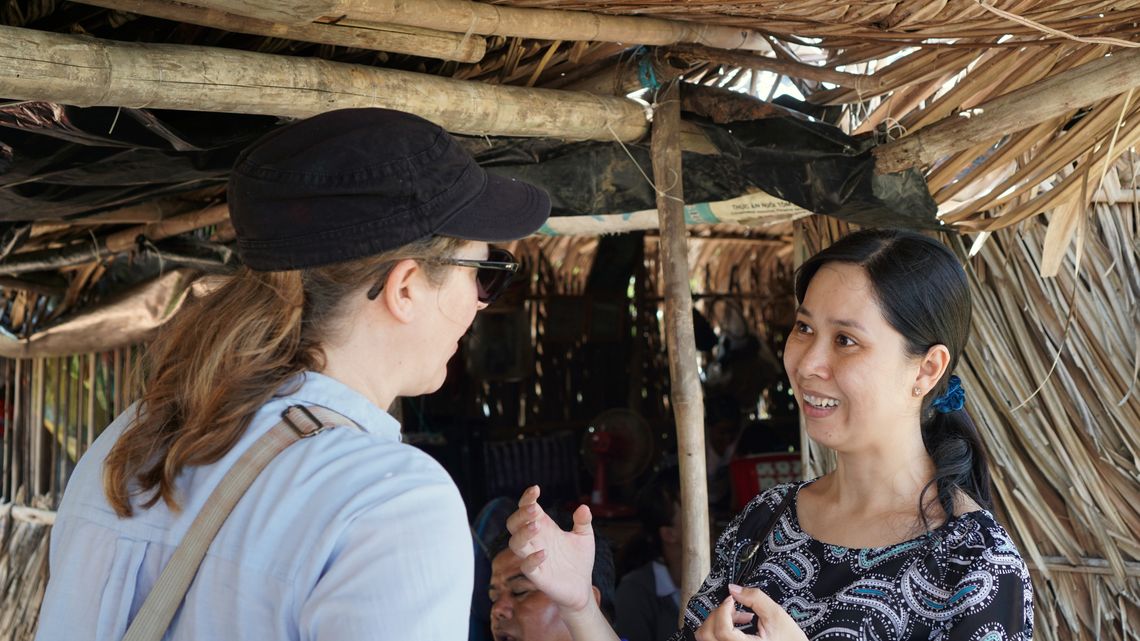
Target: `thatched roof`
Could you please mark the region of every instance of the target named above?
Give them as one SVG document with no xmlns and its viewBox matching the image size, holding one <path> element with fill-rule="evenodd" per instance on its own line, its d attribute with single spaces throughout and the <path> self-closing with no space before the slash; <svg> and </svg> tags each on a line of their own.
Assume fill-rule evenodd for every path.
<svg viewBox="0 0 1140 641">
<path fill-rule="evenodd" d="M 294 84 L 328 101 L 405 99 L 417 82 L 456 81 L 438 86 L 500 105 L 524 95 L 529 108 L 507 115 L 486 107 L 452 114 L 469 102 L 424 99 L 432 114 L 471 126 L 469 133 L 500 134 L 518 122 L 575 108 L 573 136 L 553 129 L 548 136 L 632 140 L 648 128 L 624 93 L 677 75 L 696 84 L 733 88 L 754 98 L 731 109 L 730 121 L 793 111 L 873 142 L 879 169 L 915 168 L 925 179 L 952 245 L 961 250 L 974 278 L 975 335 L 963 374 L 996 468 L 1000 512 L 1034 567 L 1039 638 L 1136 638 L 1140 625 L 1140 447 L 1139 443 L 1140 225 L 1134 146 L 1140 139 L 1140 74 L 1137 70 L 1140 2 L 989 0 L 866 2 L 799 0 L 733 2 L 510 0 L 475 6 L 452 0 L 405 1 L 416 11 L 399 15 L 391 1 L 276 4 L 325 7 L 329 12 L 264 20 L 218 12 L 243 3 L 202 0 L 195 6 L 159 0 L 91 0 L 100 6 L 48 0 L 0 0 L 0 25 L 60 36 L 60 47 L 97 42 L 105 53 L 124 43 L 200 46 L 194 52 L 236 51 L 294 63 Z M 191 95 L 169 100 L 156 86 L 124 103 L 85 80 L 82 104 L 107 105 L 75 113 L 85 128 L 52 118 L 70 87 L 41 82 L 28 89 L 0 67 L 0 104 L 0 186 L 32 204 L 1 212 L 4 260 L 91 240 L 92 260 L 60 269 L 45 258 L 43 269 L 0 284 L 7 330 L 50 323 L 162 268 L 145 242 L 159 242 L 158 230 L 182 240 L 158 254 L 200 267 L 227 262 L 232 233 L 224 215 L 225 154 L 284 117 L 320 107 L 274 94 L 261 102 L 235 92 L 198 115 Z M 786 279 L 796 255 L 828 243 L 845 225 L 817 217 L 750 229 L 715 226 L 690 246 L 691 265 L 715 290 L 734 282 L 750 293 L 772 286 L 771 275 Z M 143 170 L 156 156 L 179 158 L 180 181 L 157 175 L 96 198 L 102 185 L 68 172 L 7 174 L 16 126 L 20 136 L 40 136 L 81 164 L 90 148 L 115 144 Z M 527 243 L 565 268 L 556 286 L 572 292 L 592 259 L 592 239 L 552 238 Z M 564 14 L 517 14 L 519 8 L 586 15 L 599 26 L 609 16 L 662 20 L 594 32 L 633 34 L 608 41 L 583 35 Z M 85 189 L 92 195 L 88 210 L 48 217 L 54 199 Z M 371 91 L 335 83 L 378 72 L 402 72 L 398 82 L 376 74 Z M 28 108 L 45 115 L 40 131 L 11 115 Z M 753 300 L 753 319 L 779 309 Z M 203 102 L 212 99 L 210 83 L 195 76 Z M 519 94 L 527 88 L 563 90 L 567 94 Z M 0 33 L 0 51 L 13 43 L 12 32 Z M 746 273 L 736 266 L 751 261 L 764 266 Z M 17 71 L 41 70 L 29 61 Z M 68 39 L 78 33 L 98 41 Z"/>
</svg>

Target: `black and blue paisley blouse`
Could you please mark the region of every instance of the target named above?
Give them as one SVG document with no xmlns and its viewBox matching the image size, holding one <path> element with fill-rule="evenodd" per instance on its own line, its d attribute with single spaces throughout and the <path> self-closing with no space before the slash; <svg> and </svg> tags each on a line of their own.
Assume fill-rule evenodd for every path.
<svg viewBox="0 0 1140 641">
<path fill-rule="evenodd" d="M 915 539 L 888 547 L 857 549 L 829 545 L 811 538 L 799 526 L 794 495 L 769 535 L 747 562 L 748 536 L 760 536 L 788 492 L 797 492 L 807 483 L 778 485 L 756 496 L 723 532 L 715 547 L 712 571 L 688 604 L 683 627 L 670 641 L 688 638 L 727 595 L 728 582 L 761 588 L 787 611 L 811 640 L 879 640 L 968 641 L 1031 640 L 1033 621 L 1033 593 L 1027 568 L 1007 533 L 987 510 L 965 513 Z M 761 524 L 757 532 L 738 534 L 741 524 L 754 509 L 768 512 L 753 521 Z"/>
</svg>

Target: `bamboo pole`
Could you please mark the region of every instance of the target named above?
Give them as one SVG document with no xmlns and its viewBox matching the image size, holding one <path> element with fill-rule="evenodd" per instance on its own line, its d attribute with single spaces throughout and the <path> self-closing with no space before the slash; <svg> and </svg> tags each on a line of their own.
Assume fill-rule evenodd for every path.
<svg viewBox="0 0 1140 641">
<path fill-rule="evenodd" d="M 153 242 L 212 225 L 220 224 L 229 220 L 228 204 L 220 204 L 197 211 L 176 216 L 157 222 L 136 226 L 96 239 L 94 243 L 83 241 L 67 246 L 33 251 L 14 255 L 0 265 L 0 274 L 20 274 L 88 263 L 135 247 L 140 238 Z"/>
<path fill-rule="evenodd" d="M 0 26 L 0 95 L 13 99 L 50 101 L 82 106 L 125 106 L 306 117 L 334 109 L 354 107 L 386 107 L 418 114 L 453 132 L 478 135 L 541 136 L 578 139 L 635 141 L 648 131 L 644 110 L 637 102 L 623 98 L 453 80 L 430 75 L 312 59 L 194 46 L 128 43 Z"/>
<path fill-rule="evenodd" d="M 682 531 L 682 553 L 681 602 L 686 604 L 710 571 L 707 481 L 705 465 L 703 400 L 699 377 L 692 316 L 692 300 L 689 282 L 688 251 L 683 211 L 682 168 L 680 141 L 680 102 L 678 84 L 672 81 L 658 93 L 654 114 L 651 150 L 661 232 L 660 247 L 665 296 L 665 336 L 669 358 L 670 398 L 676 425 L 681 487 Z"/>
<path fill-rule="evenodd" d="M 662 45 L 691 42 L 718 48 L 771 51 L 771 47 L 762 33 L 749 29 L 646 17 L 604 15 L 589 12 L 503 6 L 465 0 L 281 0 L 271 3 L 236 0 L 194 0 L 196 5 L 285 24 L 303 24 L 329 17 L 345 17 L 357 22 L 391 23 L 463 34 L 494 35 L 535 39 L 604 42 L 618 42 L 628 44 Z"/>
<path fill-rule="evenodd" d="M 988 101 L 976 108 L 976 114 L 967 119 L 953 115 L 915 133 L 874 149 L 876 172 L 882 174 L 899 172 L 908 168 L 926 166 L 936 160 L 974 145 L 992 141 L 1001 135 L 1016 132 L 1041 122 L 1140 86 L 1140 50 L 1133 49 L 1101 58 Z"/>
<path fill-rule="evenodd" d="M 642 84 L 638 71 L 639 60 L 634 58 L 615 61 L 595 74 L 576 80 L 565 85 L 563 89 L 573 91 L 581 91 L 594 94 L 605 95 L 625 95 L 642 88 Z"/>
<path fill-rule="evenodd" d="M 486 52 L 486 38 L 399 25 L 373 24 L 362 26 L 322 23 L 284 24 L 168 0 L 80 0 L 85 4 L 180 22 L 200 25 L 232 32 L 421 56 L 463 62 L 478 62 Z"/>
<path fill-rule="evenodd" d="M 41 219 L 33 222 L 30 233 L 30 240 L 20 247 L 24 250 L 39 237 L 61 231 L 71 230 L 77 227 L 118 224 L 132 224 L 156 222 L 187 211 L 193 208 L 193 204 L 179 198 L 158 198 L 150 201 L 80 218 L 60 219 Z"/>
</svg>

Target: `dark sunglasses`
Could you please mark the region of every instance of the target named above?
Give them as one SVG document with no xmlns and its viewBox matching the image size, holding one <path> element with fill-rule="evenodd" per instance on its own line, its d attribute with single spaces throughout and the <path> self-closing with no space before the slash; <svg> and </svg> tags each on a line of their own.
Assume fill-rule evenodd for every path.
<svg viewBox="0 0 1140 641">
<path fill-rule="evenodd" d="M 415 259 L 438 264 L 451 265 L 476 269 L 477 298 L 481 303 L 489 304 L 495 301 L 506 289 L 520 268 L 520 264 L 510 252 L 499 248 L 490 248 L 487 260 L 447 258 L 435 258 Z M 367 293 L 369 299 L 374 300 L 382 289 L 387 276 L 387 271 Z"/>
</svg>

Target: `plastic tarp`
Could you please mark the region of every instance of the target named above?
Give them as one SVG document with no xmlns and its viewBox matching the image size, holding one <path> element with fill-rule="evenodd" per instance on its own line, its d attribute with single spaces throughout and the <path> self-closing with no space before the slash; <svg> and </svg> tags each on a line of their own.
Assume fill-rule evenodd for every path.
<svg viewBox="0 0 1140 641">
<path fill-rule="evenodd" d="M 87 214 L 222 182 L 241 147 L 278 124 L 275 118 L 229 114 L 106 108 L 79 108 L 32 102 L 0 106 L 0 221 L 27 221 Z M 853 138 L 832 125 L 786 116 L 723 124 L 703 123 L 703 129 L 718 154 L 683 153 L 684 194 L 688 203 L 714 203 L 762 192 L 813 213 L 832 215 L 858 224 L 936 227 L 935 205 L 920 174 L 914 171 L 884 176 L 875 175 L 870 138 Z M 568 143 L 553 139 L 505 139 L 467 138 L 466 145 L 488 170 L 536 183 L 551 193 L 555 216 L 590 216 L 620 214 L 656 208 L 648 144 L 625 145 L 601 142 Z"/>
<path fill-rule="evenodd" d="M 888 175 L 875 175 L 871 139 L 851 137 L 832 125 L 788 117 L 781 117 L 719 125 L 705 122 L 701 127 L 719 153 L 683 152 L 683 187 L 686 203 L 714 203 L 762 192 L 813 213 L 829 215 L 865 226 L 899 226 L 913 228 L 937 228 L 936 206 L 920 173 L 911 171 Z M 488 145 L 485 139 L 471 139 L 467 145 L 482 165 L 495 172 L 529 181 L 546 189 L 551 195 L 554 216 L 606 215 L 651 210 L 656 207 L 649 145 L 596 142 L 565 143 L 543 139 L 498 140 Z"/>
<path fill-rule="evenodd" d="M 164 195 L 179 193 L 214 184 L 223 184 L 238 153 L 247 144 L 279 123 L 275 117 L 98 107 L 82 108 L 38 102 L 23 102 L 0 106 L 0 221 L 26 221 L 67 218 L 133 204 Z"/>
</svg>

